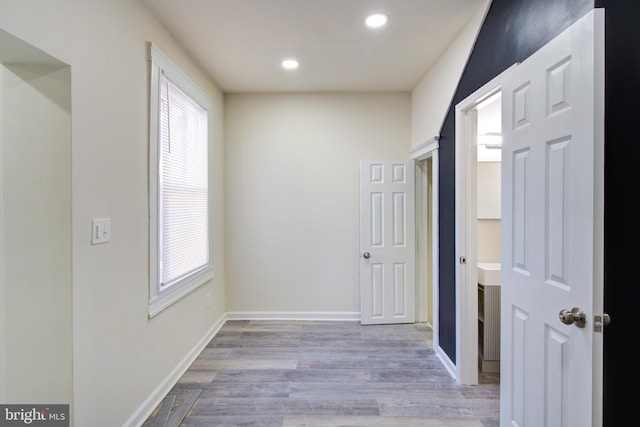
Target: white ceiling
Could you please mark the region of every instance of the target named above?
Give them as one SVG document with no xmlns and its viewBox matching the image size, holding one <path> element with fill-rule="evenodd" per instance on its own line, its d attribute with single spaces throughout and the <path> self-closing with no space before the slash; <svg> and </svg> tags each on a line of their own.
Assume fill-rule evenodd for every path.
<svg viewBox="0 0 640 427">
<path fill-rule="evenodd" d="M 177 41 L 218 83 L 224 92 L 360 91 L 411 91 L 484 1 L 480 0 L 139 0 L 150 10 Z M 390 16 L 387 27 L 369 30 L 364 24 L 365 17 L 372 12 L 383 12 Z M 299 69 L 286 71 L 281 68 L 280 61 L 285 57 L 296 57 L 300 63 Z"/>
</svg>

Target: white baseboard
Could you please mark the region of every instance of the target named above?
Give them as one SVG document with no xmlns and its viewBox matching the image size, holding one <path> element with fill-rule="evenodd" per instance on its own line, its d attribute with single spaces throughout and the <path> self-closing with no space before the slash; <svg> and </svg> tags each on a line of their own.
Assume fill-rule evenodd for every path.
<svg viewBox="0 0 640 427">
<path fill-rule="evenodd" d="M 227 319 L 225 312 L 218 320 L 183 359 L 156 388 L 151 394 L 122 426 L 140 427 L 162 401 L 192 364 L 225 323 Z"/>
<path fill-rule="evenodd" d="M 296 320 L 319 321 L 360 321 L 360 312 L 226 312 L 227 320 Z"/>
<path fill-rule="evenodd" d="M 435 347 L 435 351 L 436 355 L 440 360 L 445 368 L 449 373 L 453 379 L 458 380 L 457 375 L 457 370 L 455 365 L 442 349 L 443 348 L 439 347 Z"/>
</svg>

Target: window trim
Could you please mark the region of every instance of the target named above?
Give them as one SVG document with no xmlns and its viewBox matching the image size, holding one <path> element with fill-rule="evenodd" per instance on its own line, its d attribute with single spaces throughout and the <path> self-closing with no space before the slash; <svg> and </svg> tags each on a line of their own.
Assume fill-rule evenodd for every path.
<svg viewBox="0 0 640 427">
<path fill-rule="evenodd" d="M 211 219 L 211 185 L 208 186 L 208 211 L 209 235 L 208 239 L 209 253 L 208 263 L 202 268 L 185 277 L 166 289 L 160 291 L 159 274 L 159 205 L 159 178 L 160 134 L 159 130 L 160 122 L 160 77 L 161 73 L 188 95 L 206 111 L 207 117 L 207 143 L 209 147 L 212 103 L 206 94 L 196 85 L 158 49 L 148 42 L 148 60 L 150 61 L 149 126 L 149 254 L 149 318 L 153 317 L 213 278 L 213 261 Z M 211 165 L 211 154 L 208 152 L 208 164 Z"/>
</svg>

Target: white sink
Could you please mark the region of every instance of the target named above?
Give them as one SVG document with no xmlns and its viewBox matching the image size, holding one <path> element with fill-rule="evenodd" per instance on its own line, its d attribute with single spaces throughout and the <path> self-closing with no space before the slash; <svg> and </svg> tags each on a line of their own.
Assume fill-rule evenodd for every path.
<svg viewBox="0 0 640 427">
<path fill-rule="evenodd" d="M 478 283 L 487 286 L 499 286 L 501 283 L 501 263 L 478 263 Z"/>
</svg>

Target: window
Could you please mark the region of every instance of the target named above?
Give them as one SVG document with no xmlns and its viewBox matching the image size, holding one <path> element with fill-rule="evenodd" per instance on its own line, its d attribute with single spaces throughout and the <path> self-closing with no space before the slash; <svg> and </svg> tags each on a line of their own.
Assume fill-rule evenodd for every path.
<svg viewBox="0 0 640 427">
<path fill-rule="evenodd" d="M 149 316 L 152 317 L 213 277 L 210 244 L 209 209 L 208 138 L 209 113 L 212 104 L 207 96 L 196 86 L 159 51 L 149 44 L 151 66 L 150 111 L 150 283 Z"/>
</svg>

